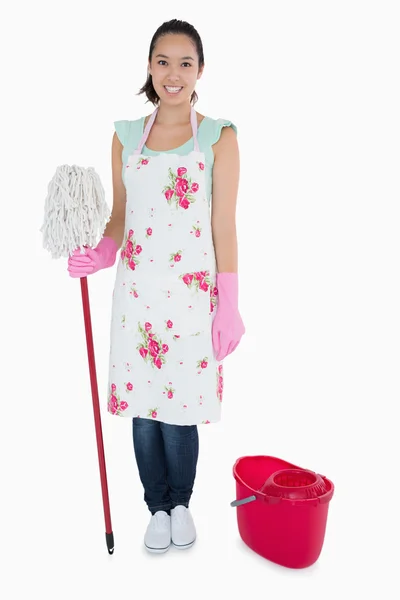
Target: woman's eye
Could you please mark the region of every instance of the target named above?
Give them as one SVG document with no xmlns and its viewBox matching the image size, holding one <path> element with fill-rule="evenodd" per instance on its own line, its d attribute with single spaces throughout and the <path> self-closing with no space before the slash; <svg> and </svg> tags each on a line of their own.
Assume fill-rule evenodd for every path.
<svg viewBox="0 0 400 600">
<path fill-rule="evenodd" d="M 157 64 L 164 66 L 164 64 L 167 64 L 165 60 L 161 60 L 157 62 L 159 63 Z M 186 63 L 182 63 L 182 65 L 189 67 L 193 66 L 190 64 L 192 63 L 184 62 Z"/>
</svg>

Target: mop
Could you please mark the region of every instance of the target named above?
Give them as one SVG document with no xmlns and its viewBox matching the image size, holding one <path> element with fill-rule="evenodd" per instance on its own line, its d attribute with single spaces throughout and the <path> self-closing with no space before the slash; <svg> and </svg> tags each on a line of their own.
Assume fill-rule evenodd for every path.
<svg viewBox="0 0 400 600">
<path fill-rule="evenodd" d="M 110 212 L 105 200 L 105 193 L 99 177 L 92 167 L 85 168 L 74 165 L 60 165 L 57 169 L 48 187 L 48 192 L 45 203 L 44 220 L 40 231 L 43 235 L 43 247 L 48 250 L 53 258 L 69 257 L 78 247 L 82 252 L 85 246 L 94 247 L 102 234 L 110 216 Z M 113 554 L 114 548 L 114 539 L 111 522 L 110 510 L 99 401 L 89 299 L 87 277 L 82 277 L 80 280 L 91 388 L 97 443 L 106 533 L 106 542 L 109 554 Z"/>
</svg>

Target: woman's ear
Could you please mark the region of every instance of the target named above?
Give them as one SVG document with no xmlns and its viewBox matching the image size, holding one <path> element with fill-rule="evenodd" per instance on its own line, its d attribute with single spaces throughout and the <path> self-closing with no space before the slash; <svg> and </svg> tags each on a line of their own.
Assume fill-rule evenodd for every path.
<svg viewBox="0 0 400 600">
<path fill-rule="evenodd" d="M 197 77 L 198 81 L 200 79 L 203 73 L 204 69 L 204 64 L 203 66 L 199 71 Z"/>
</svg>

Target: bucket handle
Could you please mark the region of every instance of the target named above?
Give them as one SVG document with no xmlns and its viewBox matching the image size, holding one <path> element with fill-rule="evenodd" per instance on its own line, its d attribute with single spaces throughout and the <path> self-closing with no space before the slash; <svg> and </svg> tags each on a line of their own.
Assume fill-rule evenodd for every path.
<svg viewBox="0 0 400 600">
<path fill-rule="evenodd" d="M 258 498 L 254 495 L 238 500 L 235 500 L 229 504 L 232 507 L 242 506 L 241 505 L 249 503 L 256 500 Z"/>
</svg>

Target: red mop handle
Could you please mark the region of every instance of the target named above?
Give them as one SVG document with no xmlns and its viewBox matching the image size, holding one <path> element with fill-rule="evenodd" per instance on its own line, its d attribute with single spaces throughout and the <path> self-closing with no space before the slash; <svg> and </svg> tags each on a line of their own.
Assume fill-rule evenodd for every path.
<svg viewBox="0 0 400 600">
<path fill-rule="evenodd" d="M 86 338 L 90 377 L 96 433 L 98 454 L 101 482 L 104 511 L 106 530 L 106 540 L 109 553 L 112 554 L 114 547 L 114 543 L 111 520 L 107 478 L 104 450 L 101 420 L 97 379 L 92 329 L 87 277 L 80 278 Z"/>
</svg>

